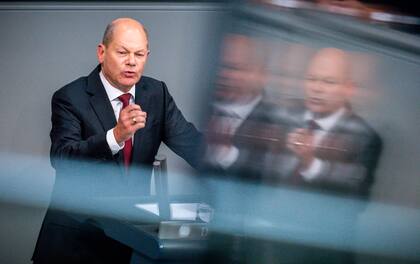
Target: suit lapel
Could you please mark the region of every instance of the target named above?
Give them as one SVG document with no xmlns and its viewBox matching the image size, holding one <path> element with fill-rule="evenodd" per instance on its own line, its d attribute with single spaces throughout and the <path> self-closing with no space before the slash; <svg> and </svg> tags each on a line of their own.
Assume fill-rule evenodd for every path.
<svg viewBox="0 0 420 264">
<path fill-rule="evenodd" d="M 317 154 L 320 158 L 328 160 L 338 160 L 347 158 L 348 147 L 347 143 L 349 139 L 349 135 L 347 133 L 352 117 L 353 113 L 349 110 L 345 110 L 347 111 L 341 116 L 337 120 L 330 130 L 326 131 L 326 134 L 321 140 L 318 144 L 328 148 L 321 148 L 317 150 Z"/>
<path fill-rule="evenodd" d="M 348 130 L 345 128 L 349 126 L 348 122 L 351 118 L 352 114 L 353 113 L 348 110 L 346 110 L 344 114 L 340 117 L 330 130 L 329 132 L 334 133 L 338 133 Z"/>
<path fill-rule="evenodd" d="M 116 126 L 116 121 L 113 109 L 99 76 L 99 65 L 88 77 L 88 82 L 87 91 L 91 96 L 89 99 L 90 103 L 98 118 L 104 130 L 107 131 L 112 128 Z"/>
<path fill-rule="evenodd" d="M 90 104 L 102 126 L 104 132 L 115 127 L 116 121 L 113 109 L 99 76 L 100 68 L 100 64 L 88 77 L 87 92 L 91 95 L 89 99 Z M 118 162 L 116 163 L 121 163 L 122 159 L 122 155 L 119 153 L 113 157 Z"/>
<path fill-rule="evenodd" d="M 149 108 L 150 101 L 149 96 L 150 98 L 150 92 L 142 79 L 141 79 L 137 85 L 136 83 L 136 89 L 135 104 L 141 105 L 140 106 L 142 110 L 143 111 L 148 113 L 148 117 L 149 119 L 150 111 L 150 106 Z M 141 153 L 142 151 L 141 147 L 143 143 L 143 139 L 144 131 L 148 125 L 148 121 L 146 118 L 146 124 L 145 128 L 141 129 L 140 129 L 135 133 L 134 137 L 134 141 L 132 159 L 133 163 L 142 159 L 143 158 Z"/>
</svg>

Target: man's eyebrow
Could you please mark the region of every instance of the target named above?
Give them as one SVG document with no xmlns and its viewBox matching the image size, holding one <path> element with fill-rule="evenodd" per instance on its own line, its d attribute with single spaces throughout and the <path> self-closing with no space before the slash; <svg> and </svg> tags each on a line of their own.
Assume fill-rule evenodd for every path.
<svg viewBox="0 0 420 264">
<path fill-rule="evenodd" d="M 118 44 L 116 46 L 117 49 L 123 49 L 128 51 L 128 50 L 125 46 Z"/>
<path fill-rule="evenodd" d="M 131 50 L 123 45 L 119 44 L 118 44 L 116 45 L 117 49 L 120 48 L 121 48 L 127 51 L 129 51 Z M 135 50 L 134 53 L 141 52 L 146 52 L 148 51 L 147 47 L 146 49 L 141 48 L 143 49 Z"/>
</svg>

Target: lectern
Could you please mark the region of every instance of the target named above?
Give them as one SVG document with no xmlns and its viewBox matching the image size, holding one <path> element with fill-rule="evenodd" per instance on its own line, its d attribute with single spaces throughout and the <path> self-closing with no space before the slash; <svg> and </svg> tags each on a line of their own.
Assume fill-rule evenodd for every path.
<svg viewBox="0 0 420 264">
<path fill-rule="evenodd" d="M 153 164 L 153 169 L 156 192 L 156 196 L 149 199 L 143 199 L 140 197 L 121 198 L 125 201 L 117 201 L 128 209 L 131 205 L 132 210 L 138 210 L 143 207 L 150 210 L 141 210 L 139 221 L 124 220 L 108 218 L 101 218 L 96 220 L 97 224 L 103 229 L 106 235 L 133 249 L 131 264 L 139 263 L 143 264 L 158 263 L 198 263 L 201 256 L 206 252 L 206 239 L 208 234 L 207 223 L 212 208 L 206 207 L 206 216 L 201 218 L 197 217 L 197 210 L 203 206 L 198 196 L 169 196 L 168 191 L 168 183 L 166 158 L 162 155 L 157 155 Z M 149 205 L 149 209 L 145 205 Z"/>
</svg>

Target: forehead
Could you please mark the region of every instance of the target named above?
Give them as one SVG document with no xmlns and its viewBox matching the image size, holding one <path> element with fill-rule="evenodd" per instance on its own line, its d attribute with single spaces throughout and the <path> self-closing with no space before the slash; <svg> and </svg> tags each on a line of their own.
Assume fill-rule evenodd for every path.
<svg viewBox="0 0 420 264">
<path fill-rule="evenodd" d="M 257 48 L 253 40 L 247 37 L 243 36 L 239 36 L 233 35 L 234 36 L 229 36 L 225 38 L 222 54 L 223 58 L 227 60 L 238 61 L 246 60 L 250 57 L 256 52 L 256 48 Z"/>
<path fill-rule="evenodd" d="M 312 60 L 307 70 L 307 74 L 322 77 L 329 77 L 334 78 L 343 79 L 347 78 L 348 70 L 348 63 L 343 55 L 339 54 L 329 53 L 322 53 L 315 56 Z"/>
<path fill-rule="evenodd" d="M 261 55 L 259 54 L 258 49 L 259 48 L 258 43 L 254 39 L 242 36 L 234 36 L 226 39 L 224 43 L 223 49 L 221 54 L 222 56 L 221 60 L 224 65 L 239 68 L 243 70 L 258 71 L 263 68 L 264 61 Z"/>
<path fill-rule="evenodd" d="M 146 34 L 142 28 L 140 27 L 117 26 L 113 32 L 112 38 L 111 45 L 117 46 L 121 46 L 125 48 L 139 50 L 143 49 L 147 49 L 148 42 Z"/>
</svg>

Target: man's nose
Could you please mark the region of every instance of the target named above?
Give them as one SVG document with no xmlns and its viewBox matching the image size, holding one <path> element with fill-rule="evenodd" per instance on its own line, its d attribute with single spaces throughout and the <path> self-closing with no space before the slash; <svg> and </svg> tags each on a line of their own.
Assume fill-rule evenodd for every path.
<svg viewBox="0 0 420 264">
<path fill-rule="evenodd" d="M 129 54 L 127 60 L 127 65 L 132 66 L 136 66 L 135 54 Z"/>
<path fill-rule="evenodd" d="M 323 85 L 322 80 L 316 80 L 312 83 L 311 87 L 311 91 L 312 90 L 315 92 L 322 92 L 323 90 Z"/>
</svg>

